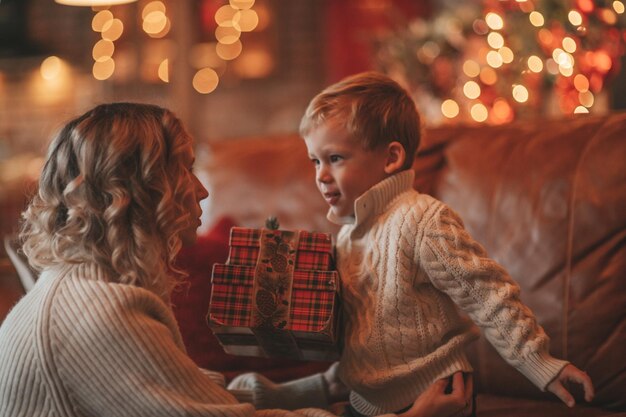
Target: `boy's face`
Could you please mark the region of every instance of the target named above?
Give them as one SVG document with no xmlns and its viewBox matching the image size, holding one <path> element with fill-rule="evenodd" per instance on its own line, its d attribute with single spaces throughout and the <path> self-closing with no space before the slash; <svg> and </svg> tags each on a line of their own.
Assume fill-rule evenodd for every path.
<svg viewBox="0 0 626 417">
<path fill-rule="evenodd" d="M 371 187 L 389 176 L 385 171 L 385 166 L 387 162 L 387 155 L 384 147 L 379 150 L 365 150 L 359 141 L 350 134 L 346 130 L 341 124 L 334 120 L 330 120 L 314 130 L 304 138 L 311 161 L 314 163 L 316 171 L 316 181 L 318 188 L 334 214 L 338 217 L 354 216 L 354 201 Z"/>
</svg>

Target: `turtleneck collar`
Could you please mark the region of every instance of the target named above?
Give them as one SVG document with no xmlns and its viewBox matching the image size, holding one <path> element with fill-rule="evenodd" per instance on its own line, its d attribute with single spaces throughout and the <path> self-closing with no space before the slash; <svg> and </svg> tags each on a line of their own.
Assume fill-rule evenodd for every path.
<svg viewBox="0 0 626 417">
<path fill-rule="evenodd" d="M 402 171 L 387 178 L 376 184 L 355 200 L 354 205 L 354 216 L 338 217 L 329 209 L 327 216 L 328 220 L 339 225 L 353 225 L 358 226 L 371 217 L 382 213 L 390 202 L 397 196 L 402 193 L 413 188 L 413 183 L 415 174 L 413 169 Z"/>
</svg>

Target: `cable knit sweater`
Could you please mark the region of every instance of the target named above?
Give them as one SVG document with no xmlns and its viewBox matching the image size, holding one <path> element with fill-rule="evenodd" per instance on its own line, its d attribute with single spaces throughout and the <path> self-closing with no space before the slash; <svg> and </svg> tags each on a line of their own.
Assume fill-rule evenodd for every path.
<svg viewBox="0 0 626 417">
<path fill-rule="evenodd" d="M 548 353 L 549 339 L 530 311 L 519 299 L 519 288 L 502 267 L 487 257 L 484 249 L 469 236 L 458 216 L 442 202 L 413 190 L 414 171 L 404 171 L 378 183 L 355 201 L 355 217 L 336 219 L 330 211 L 329 220 L 344 225 L 337 237 L 337 266 L 342 279 L 345 343 L 339 370 L 340 377 L 352 391 L 350 397 L 351 404 L 362 414 L 371 415 L 401 409 L 409 404 L 434 381 L 456 372 L 472 370 L 463 347 L 478 336 L 476 326 L 459 313 L 457 306 L 475 322 L 504 359 L 543 390 L 567 363 L 553 358 Z"/>
<path fill-rule="evenodd" d="M 251 404 L 238 403 L 235 397 L 223 388 L 223 378 L 220 374 L 200 370 L 186 354 L 172 311 L 161 299 L 151 292 L 134 286 L 111 283 L 97 266 L 79 265 L 44 272 L 33 289 L 14 307 L 0 328 L 0 416 L 57 417 L 98 416 L 116 417 L 141 416 L 222 416 L 330 417 L 330 413 L 320 409 L 305 409 L 294 412 L 281 410 L 256 411 Z M 326 403 L 323 377 L 319 374 L 290 384 L 287 403 L 299 403 L 302 407 Z"/>
</svg>

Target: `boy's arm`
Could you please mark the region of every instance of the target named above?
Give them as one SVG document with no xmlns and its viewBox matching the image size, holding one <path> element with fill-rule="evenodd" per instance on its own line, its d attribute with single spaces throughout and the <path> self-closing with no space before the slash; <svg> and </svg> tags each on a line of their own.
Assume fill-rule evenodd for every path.
<svg viewBox="0 0 626 417">
<path fill-rule="evenodd" d="M 517 369 L 543 391 L 555 379 L 568 363 L 554 358 L 549 353 L 549 338 L 538 324 L 530 309 L 519 300 L 519 287 L 502 267 L 487 256 L 486 251 L 467 233 L 459 217 L 449 207 L 443 206 L 428 221 L 419 251 L 420 262 L 435 287 L 444 292 L 480 326 L 486 337 L 506 361 Z"/>
</svg>

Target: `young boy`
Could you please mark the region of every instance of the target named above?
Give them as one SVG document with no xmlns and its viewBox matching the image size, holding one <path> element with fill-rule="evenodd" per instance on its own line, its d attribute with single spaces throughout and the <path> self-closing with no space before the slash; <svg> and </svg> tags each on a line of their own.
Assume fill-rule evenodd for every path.
<svg viewBox="0 0 626 417">
<path fill-rule="evenodd" d="M 343 225 L 337 237 L 337 266 L 341 277 L 344 312 L 344 348 L 339 365 L 339 376 L 350 390 L 351 415 L 367 416 L 404 410 L 429 385 L 458 371 L 471 372 L 472 368 L 464 352 L 465 346 L 478 337 L 475 326 L 458 313 L 458 306 L 481 328 L 489 341 L 507 361 L 541 389 L 551 391 L 570 407 L 575 401 L 561 383 L 568 380 L 583 384 L 587 402 L 594 396 L 591 381 L 586 374 L 567 362 L 553 358 L 548 351 L 549 339 L 530 311 L 519 299 L 519 289 L 502 267 L 488 257 L 483 248 L 467 234 L 459 217 L 443 203 L 412 188 L 414 172 L 411 168 L 420 140 L 420 118 L 410 97 L 398 84 L 382 74 L 368 72 L 351 76 L 329 87 L 313 98 L 302 119 L 300 130 L 315 168 L 318 188 L 330 207 L 328 217 L 331 222 Z"/>
</svg>

